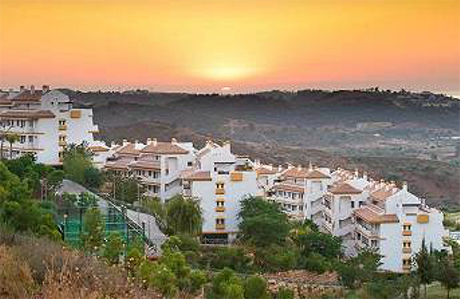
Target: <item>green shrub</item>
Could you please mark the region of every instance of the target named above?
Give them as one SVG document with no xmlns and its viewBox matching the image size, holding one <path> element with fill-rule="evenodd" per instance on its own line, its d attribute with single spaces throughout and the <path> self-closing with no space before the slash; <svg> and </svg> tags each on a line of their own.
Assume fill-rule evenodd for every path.
<svg viewBox="0 0 460 299">
<path fill-rule="evenodd" d="M 267 291 L 267 284 L 264 278 L 259 276 L 252 276 L 248 278 L 247 278 L 244 283 L 244 294 L 245 298 L 250 299 L 265 299 L 269 298 L 269 295 Z"/>
</svg>

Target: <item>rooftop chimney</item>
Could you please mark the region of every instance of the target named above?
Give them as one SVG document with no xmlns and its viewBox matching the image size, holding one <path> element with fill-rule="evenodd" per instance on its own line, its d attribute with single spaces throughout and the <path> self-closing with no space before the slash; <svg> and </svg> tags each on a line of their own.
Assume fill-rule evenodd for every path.
<svg viewBox="0 0 460 299">
<path fill-rule="evenodd" d="M 260 166 L 261 162 L 260 164 L 260 159 L 255 159 L 255 161 L 254 161 L 256 166 Z"/>
<path fill-rule="evenodd" d="M 402 190 L 403 190 L 407 191 L 408 189 L 408 185 L 406 181 L 404 181 L 402 186 Z"/>
<path fill-rule="evenodd" d="M 50 86 L 48 85 L 43 85 L 42 88 L 42 92 L 43 94 L 48 92 L 49 90 L 50 92 Z"/>
<path fill-rule="evenodd" d="M 210 139 L 206 141 L 206 143 L 205 147 L 211 148 L 213 143 L 212 140 L 211 141 Z"/>
<path fill-rule="evenodd" d="M 35 93 L 35 89 L 34 85 L 31 85 L 30 88 L 30 93 L 33 94 Z"/>
<path fill-rule="evenodd" d="M 358 169 L 355 169 L 355 175 L 354 173 L 355 177 L 355 178 L 359 178 L 359 173 Z"/>
<path fill-rule="evenodd" d="M 367 172 L 363 172 L 363 179 L 367 181 L 368 179 L 368 177 Z"/>
<path fill-rule="evenodd" d="M 158 138 L 153 138 L 152 142 L 153 146 L 157 146 L 157 142 L 158 144 L 157 139 Z"/>
<path fill-rule="evenodd" d="M 172 138 L 171 140 L 171 144 L 177 144 L 177 139 L 176 138 Z"/>
<path fill-rule="evenodd" d="M 270 170 L 273 170 L 273 164 L 270 164 L 268 165 Z"/>
<path fill-rule="evenodd" d="M 282 170 L 282 165 L 278 165 L 278 172 L 281 172 Z"/>
<path fill-rule="evenodd" d="M 310 172 L 311 170 L 312 172 L 313 168 L 311 161 L 309 163 L 309 167 L 308 168 Z"/>
<path fill-rule="evenodd" d="M 23 85 L 21 85 L 20 88 L 20 92 L 24 91 L 25 90 L 25 86 Z"/>
<path fill-rule="evenodd" d="M 302 166 L 299 164 L 297 168 L 298 171 L 301 171 L 302 170 Z"/>
<path fill-rule="evenodd" d="M 128 139 L 123 139 L 123 146 L 125 146 L 129 144 L 130 143 L 126 140 Z"/>
</svg>

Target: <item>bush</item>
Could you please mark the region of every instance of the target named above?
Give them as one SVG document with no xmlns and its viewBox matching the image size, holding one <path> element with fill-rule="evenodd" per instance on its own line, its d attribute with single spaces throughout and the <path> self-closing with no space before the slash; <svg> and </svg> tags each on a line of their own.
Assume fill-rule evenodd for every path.
<svg viewBox="0 0 460 299">
<path fill-rule="evenodd" d="M 298 261 L 299 257 L 299 253 L 297 248 L 290 247 L 286 246 L 284 247 L 276 245 L 273 245 L 268 247 L 262 248 L 257 248 L 255 254 L 255 258 L 257 267 L 262 271 L 274 272 L 285 271 L 296 268 Z"/>
<path fill-rule="evenodd" d="M 280 288 L 275 298 L 278 299 L 294 299 L 294 291 L 286 288 Z"/>
<path fill-rule="evenodd" d="M 201 262 L 204 266 L 208 265 L 213 269 L 217 269 L 221 270 L 225 268 L 228 268 L 241 273 L 248 273 L 251 269 L 251 259 L 246 252 L 243 247 L 217 247 L 209 253 L 204 255 Z"/>
<path fill-rule="evenodd" d="M 304 261 L 304 266 L 305 270 L 315 272 L 319 274 L 321 274 L 331 269 L 331 264 L 329 260 L 320 254 L 316 253 L 311 253 Z"/>
<path fill-rule="evenodd" d="M 269 298 L 269 295 L 267 291 L 267 284 L 264 278 L 259 276 L 251 276 L 245 280 L 244 287 L 244 294 L 245 298 L 249 299 L 265 299 Z"/>
</svg>

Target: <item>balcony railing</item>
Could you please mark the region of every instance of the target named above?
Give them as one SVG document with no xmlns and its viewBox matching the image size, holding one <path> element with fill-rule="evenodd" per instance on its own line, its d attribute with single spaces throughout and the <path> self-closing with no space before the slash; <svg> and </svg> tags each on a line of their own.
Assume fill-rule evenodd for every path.
<svg viewBox="0 0 460 299">
<path fill-rule="evenodd" d="M 412 232 L 410 231 L 403 231 L 402 234 L 404 236 L 411 236 L 412 234 Z"/>
<path fill-rule="evenodd" d="M 215 210 L 217 212 L 225 212 L 225 207 L 216 207 Z"/>
<path fill-rule="evenodd" d="M 66 141 L 60 140 L 59 142 L 59 146 L 66 146 L 67 145 Z"/>
<path fill-rule="evenodd" d="M 216 224 L 215 226 L 216 230 L 225 230 L 225 224 Z"/>
<path fill-rule="evenodd" d="M 59 125 L 59 129 L 60 131 L 64 131 L 67 130 L 67 125 Z"/>
<path fill-rule="evenodd" d="M 218 195 L 224 195 L 225 193 L 225 189 L 221 188 L 216 188 L 215 190 L 215 194 Z"/>
</svg>

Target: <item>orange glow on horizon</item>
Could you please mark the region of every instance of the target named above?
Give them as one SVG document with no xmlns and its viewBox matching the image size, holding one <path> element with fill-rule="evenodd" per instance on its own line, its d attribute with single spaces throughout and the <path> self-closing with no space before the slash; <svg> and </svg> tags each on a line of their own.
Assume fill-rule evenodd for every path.
<svg viewBox="0 0 460 299">
<path fill-rule="evenodd" d="M 372 1 L 344 0 L 290 1 L 234 0 L 118 1 L 52 1 L 48 0 L 24 1 L 0 0 L 0 86 L 5 87 L 26 84 L 78 87 L 143 87 L 196 91 L 220 90 L 224 86 L 229 86 L 232 90 L 267 89 L 290 86 L 295 87 L 341 88 L 377 86 L 395 88 L 460 91 L 460 2 L 456 0 L 407 1 L 377 0 Z"/>
</svg>

